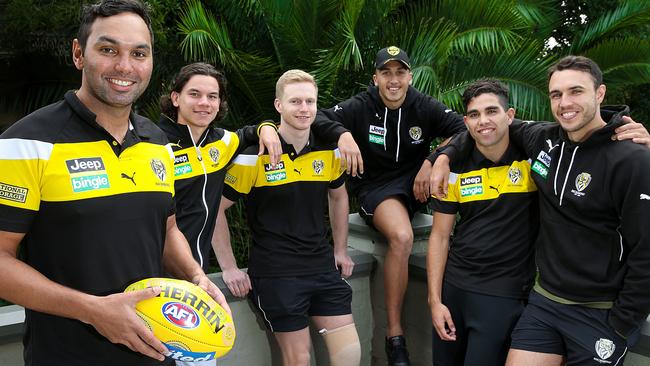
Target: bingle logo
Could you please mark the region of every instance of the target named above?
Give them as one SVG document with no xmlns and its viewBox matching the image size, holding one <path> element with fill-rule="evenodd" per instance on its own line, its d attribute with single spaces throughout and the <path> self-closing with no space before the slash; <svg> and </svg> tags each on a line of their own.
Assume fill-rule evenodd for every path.
<svg viewBox="0 0 650 366">
<path fill-rule="evenodd" d="M 66 164 L 68 171 L 72 174 L 91 171 L 101 171 L 105 170 L 105 167 L 101 158 L 102 157 L 94 157 L 92 158 L 82 158 L 70 160 L 66 160 Z"/>
<path fill-rule="evenodd" d="M 162 312 L 165 318 L 170 322 L 176 326 L 186 329 L 192 329 L 197 327 L 200 323 L 200 319 L 197 314 L 195 310 L 191 307 L 183 303 L 179 302 L 169 302 L 164 304 L 162 308 Z"/>
<path fill-rule="evenodd" d="M 474 176 L 470 177 L 465 177 L 461 179 L 460 185 L 463 186 L 470 185 L 481 184 L 482 182 L 482 177 L 480 176 Z"/>
</svg>

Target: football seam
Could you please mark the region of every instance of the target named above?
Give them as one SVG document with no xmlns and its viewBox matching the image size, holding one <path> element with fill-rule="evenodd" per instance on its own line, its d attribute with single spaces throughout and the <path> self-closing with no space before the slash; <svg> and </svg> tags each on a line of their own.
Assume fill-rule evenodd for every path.
<svg viewBox="0 0 650 366">
<path fill-rule="evenodd" d="M 168 326 L 165 324 L 160 322 L 153 318 L 146 315 L 146 314 L 142 313 L 143 316 L 157 324 L 162 327 L 170 331 L 175 334 L 189 339 L 195 342 L 208 346 L 222 348 L 227 346 L 204 342 L 200 340 L 196 339 L 185 334 L 180 333 L 173 328 Z"/>
</svg>

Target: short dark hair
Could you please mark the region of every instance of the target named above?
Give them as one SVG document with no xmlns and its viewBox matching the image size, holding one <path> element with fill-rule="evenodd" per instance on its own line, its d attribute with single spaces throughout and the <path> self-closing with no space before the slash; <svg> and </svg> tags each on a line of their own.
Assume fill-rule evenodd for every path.
<svg viewBox="0 0 650 366">
<path fill-rule="evenodd" d="M 151 10 L 148 4 L 144 3 L 139 0 L 105 0 L 91 5 L 87 5 L 82 8 L 80 25 L 78 30 L 77 39 L 81 47 L 82 51 L 84 50 L 91 31 L 91 27 L 97 18 L 114 16 L 123 13 L 133 13 L 141 17 L 147 26 L 151 38 L 152 44 L 154 38 L 152 29 L 150 12 Z"/>
<path fill-rule="evenodd" d="M 583 56 L 576 56 L 570 55 L 561 59 L 555 64 L 549 68 L 548 75 L 549 81 L 555 71 L 571 70 L 575 70 L 589 73 L 592 77 L 596 89 L 603 84 L 603 77 L 602 72 L 598 65 L 592 60 Z"/>
<path fill-rule="evenodd" d="M 504 110 L 507 110 L 509 105 L 509 90 L 507 86 L 495 79 L 487 79 L 480 79 L 469 85 L 464 92 L 462 98 L 466 110 L 471 100 L 474 98 L 486 93 L 495 94 L 498 98 L 500 103 Z"/>
<path fill-rule="evenodd" d="M 181 68 L 177 75 L 173 78 L 169 92 L 161 96 L 160 101 L 161 112 L 176 121 L 178 117 L 178 108 L 173 105 L 170 95 L 173 90 L 179 94 L 193 75 L 203 75 L 212 77 L 217 80 L 219 87 L 219 94 L 220 102 L 219 111 L 212 122 L 213 124 L 224 119 L 228 111 L 227 94 L 227 82 L 223 73 L 219 71 L 213 66 L 207 63 L 197 62 L 185 66 Z"/>
</svg>

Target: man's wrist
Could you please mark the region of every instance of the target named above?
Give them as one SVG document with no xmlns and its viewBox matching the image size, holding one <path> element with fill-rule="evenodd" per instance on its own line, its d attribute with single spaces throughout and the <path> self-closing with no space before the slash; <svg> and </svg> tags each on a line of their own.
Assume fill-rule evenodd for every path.
<svg viewBox="0 0 650 366">
<path fill-rule="evenodd" d="M 260 135 L 261 129 L 265 126 L 269 126 L 275 129 L 276 132 L 278 130 L 277 126 L 273 120 L 265 120 L 258 124 L 256 131 L 258 138 Z"/>
</svg>

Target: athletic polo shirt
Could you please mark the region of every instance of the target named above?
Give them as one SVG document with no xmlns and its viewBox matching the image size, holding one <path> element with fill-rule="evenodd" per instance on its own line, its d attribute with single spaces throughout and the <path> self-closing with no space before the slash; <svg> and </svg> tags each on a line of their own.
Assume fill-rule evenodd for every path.
<svg viewBox="0 0 650 366">
<path fill-rule="evenodd" d="M 525 298 L 532 284 L 534 273 L 533 246 L 537 231 L 538 206 L 536 196 L 536 187 L 530 176 L 530 164 L 523 153 L 510 145 L 500 160 L 495 163 L 484 157 L 478 149 L 474 148 L 470 158 L 463 162 L 452 163 L 447 198 L 441 200 L 433 199 L 431 205 L 432 209 L 438 212 L 449 214 L 460 214 L 460 219 L 455 228 L 451 241 L 444 280 L 464 290 L 490 295 L 517 298 Z"/>
<path fill-rule="evenodd" d="M 82 104 L 73 92 L 68 92 L 62 101 L 43 108 L 20 120 L 0 136 L 0 230 L 26 233 L 22 244 L 25 262 L 53 281 L 83 292 L 100 296 L 120 292 L 129 284 L 144 278 L 162 275 L 162 256 L 167 220 L 174 207 L 173 155 L 164 135 L 151 121 L 132 113 L 130 117 L 132 128 L 121 145 L 106 131 L 95 122 L 95 115 Z M 97 333 L 91 325 L 26 309 L 25 356 L 27 365 L 63 364 L 72 365 L 155 365 L 160 363 L 112 343 Z"/>
<path fill-rule="evenodd" d="M 240 196 L 246 196 L 246 212 L 252 235 L 248 273 L 252 276 L 290 276 L 323 273 L 336 270 L 332 245 L 328 242 L 325 215 L 328 205 L 328 189 L 338 188 L 344 183 L 345 177 L 341 168 L 339 151 L 332 146 L 319 143 L 312 135 L 307 145 L 298 154 L 293 147 L 281 139 L 283 151 L 280 162 L 275 168 L 271 167 L 268 155 L 257 156 L 258 146 L 249 147 L 236 157 L 225 177 L 224 196 L 232 201 L 236 201 Z"/>
</svg>

